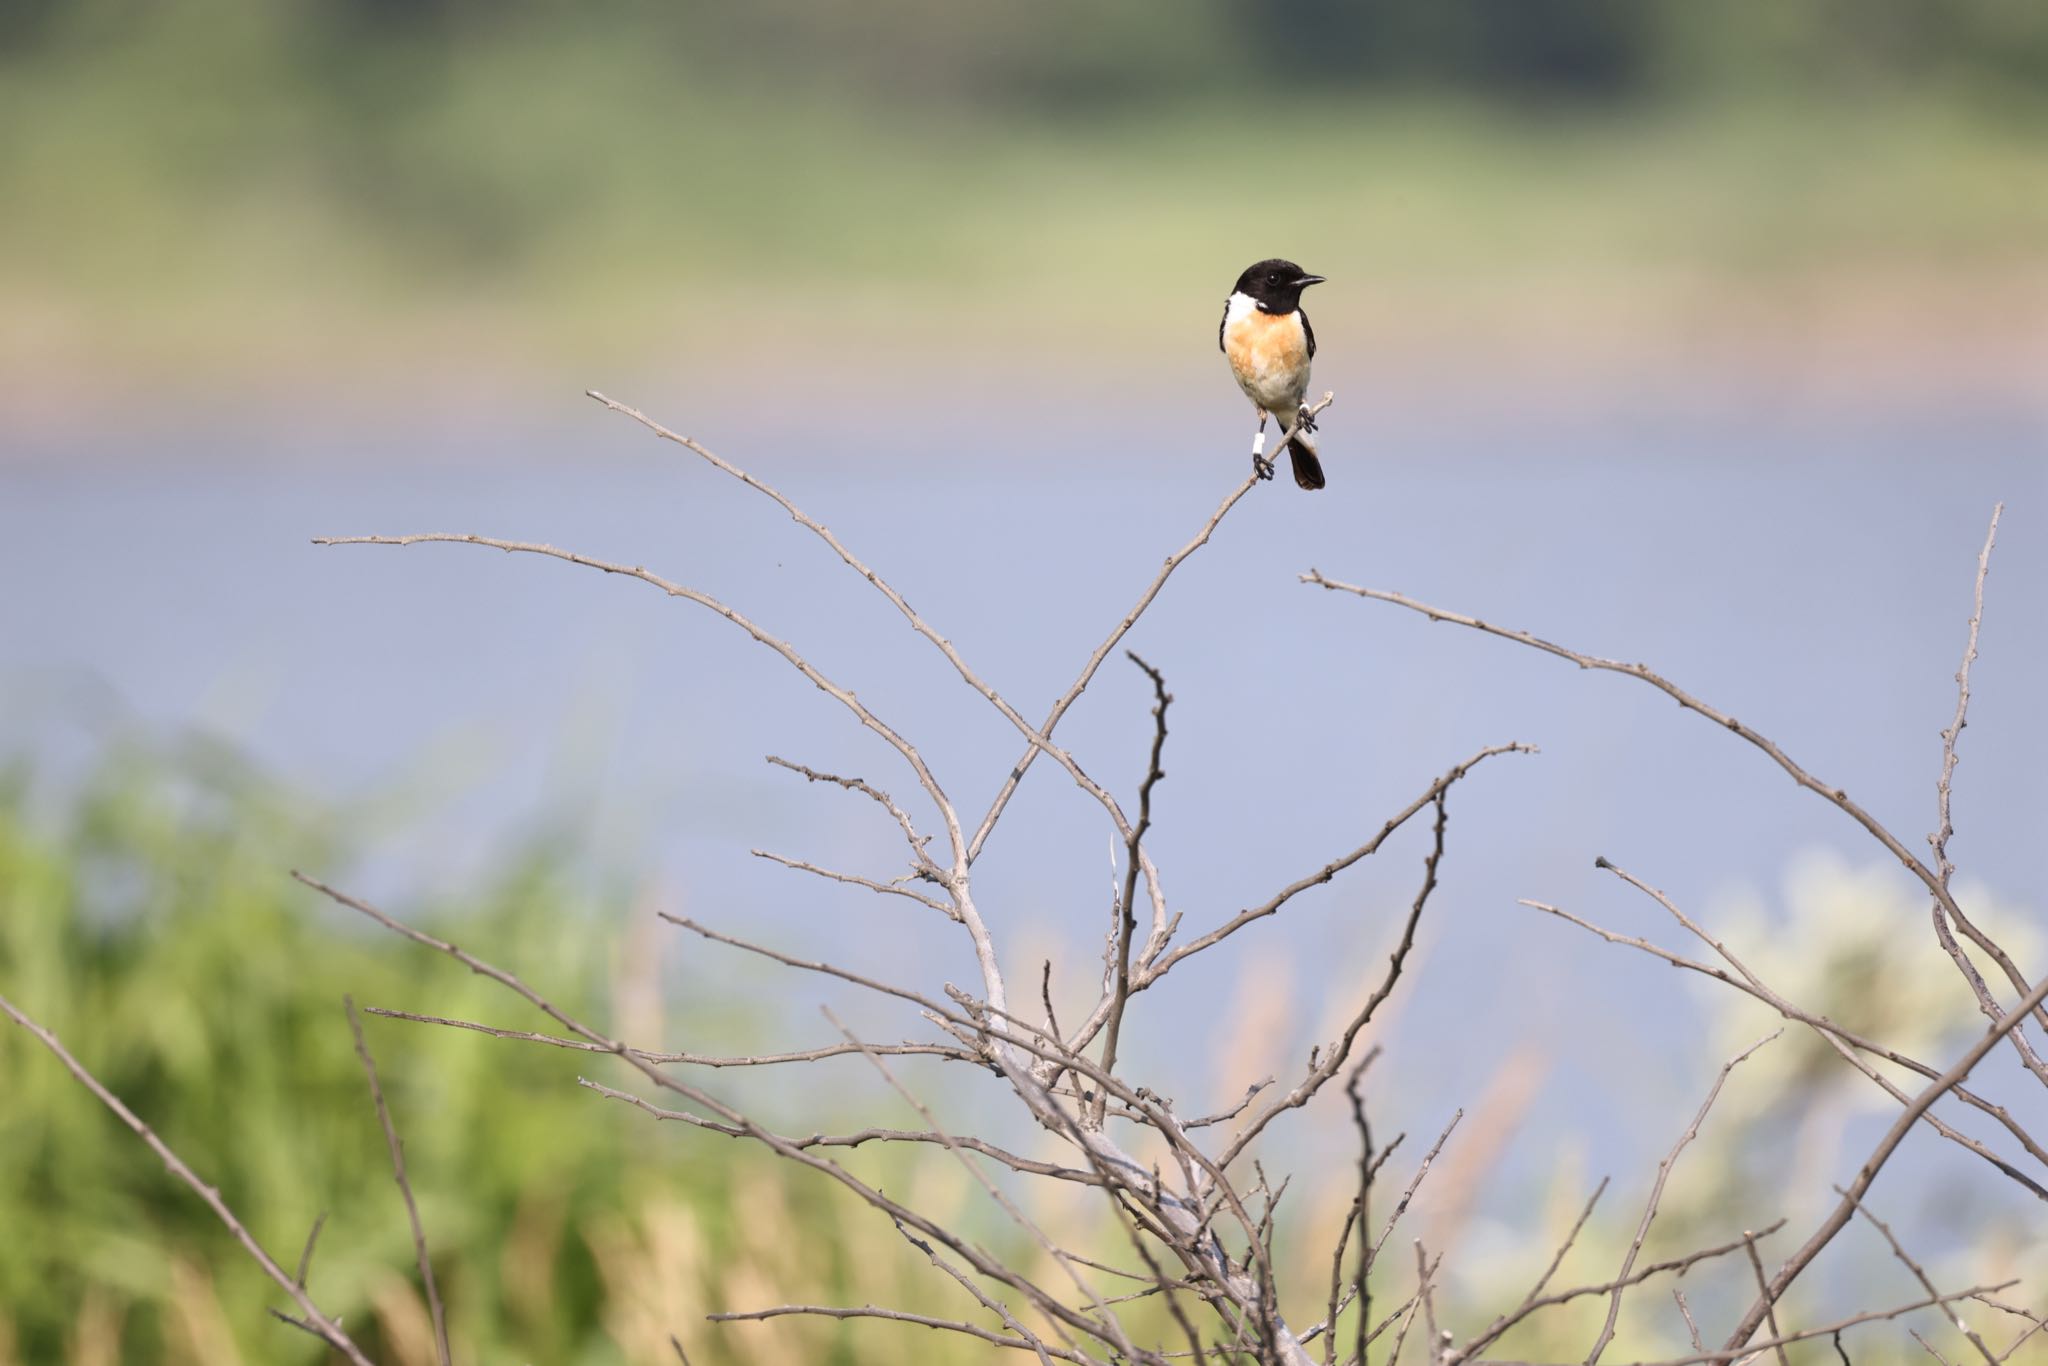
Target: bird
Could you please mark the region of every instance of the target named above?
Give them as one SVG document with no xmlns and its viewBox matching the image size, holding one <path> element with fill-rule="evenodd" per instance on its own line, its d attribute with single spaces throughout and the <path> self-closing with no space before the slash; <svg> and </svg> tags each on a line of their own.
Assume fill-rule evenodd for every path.
<svg viewBox="0 0 2048 1366">
<path fill-rule="evenodd" d="M 1219 347 L 1228 359 L 1238 384 L 1261 414 L 1253 445 L 1253 465 L 1258 478 L 1272 478 L 1272 463 L 1263 456 L 1267 418 L 1276 420 L 1283 433 L 1298 423 L 1299 429 L 1287 443 L 1295 482 L 1305 490 L 1322 490 L 1326 482 L 1318 451 L 1305 435 L 1316 427 L 1304 404 L 1316 338 L 1300 302 L 1303 290 L 1326 280 L 1287 260 L 1269 257 L 1243 270 L 1228 298 L 1219 329 Z"/>
</svg>

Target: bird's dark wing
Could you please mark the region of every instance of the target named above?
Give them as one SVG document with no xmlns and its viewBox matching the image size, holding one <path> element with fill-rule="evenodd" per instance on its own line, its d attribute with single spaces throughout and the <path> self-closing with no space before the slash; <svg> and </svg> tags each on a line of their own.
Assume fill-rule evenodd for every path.
<svg viewBox="0 0 2048 1366">
<path fill-rule="evenodd" d="M 1317 344 L 1314 333 L 1305 310 L 1300 310 L 1300 316 L 1306 339 L 1307 355 L 1312 360 L 1316 353 Z"/>
<path fill-rule="evenodd" d="M 1218 337 L 1219 351 L 1227 353 L 1227 348 L 1225 344 L 1225 335 L 1230 307 L 1230 301 L 1226 299 L 1224 311 L 1219 323 Z"/>
</svg>

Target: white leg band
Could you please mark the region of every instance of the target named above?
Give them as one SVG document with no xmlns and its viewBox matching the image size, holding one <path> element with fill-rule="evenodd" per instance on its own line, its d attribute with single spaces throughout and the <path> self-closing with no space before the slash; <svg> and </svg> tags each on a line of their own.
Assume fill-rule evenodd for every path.
<svg viewBox="0 0 2048 1366">
<path fill-rule="evenodd" d="M 1263 426 L 1255 435 L 1252 447 L 1252 453 L 1254 457 L 1262 456 L 1265 444 L 1265 433 Z"/>
</svg>

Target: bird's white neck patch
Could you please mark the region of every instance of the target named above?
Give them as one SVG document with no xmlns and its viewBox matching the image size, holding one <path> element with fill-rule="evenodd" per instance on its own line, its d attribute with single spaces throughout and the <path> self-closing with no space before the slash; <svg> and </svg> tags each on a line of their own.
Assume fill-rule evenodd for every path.
<svg viewBox="0 0 2048 1366">
<path fill-rule="evenodd" d="M 1241 292 L 1233 292 L 1228 299 L 1225 319 L 1226 325 L 1240 321 L 1259 310 L 1257 300 Z"/>
</svg>

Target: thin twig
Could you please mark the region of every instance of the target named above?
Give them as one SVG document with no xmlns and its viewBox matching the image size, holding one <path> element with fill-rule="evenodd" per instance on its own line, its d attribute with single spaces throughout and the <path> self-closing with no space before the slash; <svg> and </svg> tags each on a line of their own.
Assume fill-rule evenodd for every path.
<svg viewBox="0 0 2048 1366">
<path fill-rule="evenodd" d="M 1334 1329 L 1340 1311 L 1339 1302 L 1343 1258 L 1353 1227 L 1360 1230 L 1358 1255 L 1353 1282 L 1354 1297 L 1360 1307 L 1355 1329 L 1354 1347 L 1359 1360 L 1364 1361 L 1371 1300 L 1366 1269 L 1364 1230 L 1370 1224 L 1370 1192 L 1379 1164 L 1375 1160 L 1371 1131 L 1361 1088 L 1364 1073 L 1371 1056 L 1354 1066 L 1346 1078 L 1345 1090 L 1360 1143 L 1358 1193 L 1345 1218 L 1332 1259 L 1326 1322 Z M 1325 1341 L 1325 1366 L 1334 1363 L 1336 1335 L 1333 1330 Z"/>
<path fill-rule="evenodd" d="M 1744 1249 L 1759 1292 L 1767 1290 L 1766 1274 L 1756 1248 L 1754 1236 L 1745 1235 Z M 1773 1306 L 1766 1321 L 1773 1339 L 1779 1337 L 1781 1333 Z M 1785 1345 L 1781 1342 L 1774 1348 L 1778 1366 L 1789 1366 Z"/>
<path fill-rule="evenodd" d="M 1842 1045 L 1878 1056 L 1931 1079 L 1940 1074 L 1933 1068 L 1797 1006 L 1777 994 L 1753 975 L 1746 980 L 1718 967 L 1681 956 L 1641 938 L 1612 931 L 1549 903 L 1524 898 L 1518 903 L 1578 926 L 1608 942 L 1637 949 L 1673 966 L 1715 979 L 1771 1006 L 1783 1017 L 1806 1025 L 1832 1045 L 1843 1058 L 1903 1105 L 1911 1098 L 1863 1060 L 1842 1051 Z M 1982 1158 L 2040 1199 L 2048 1200 L 2048 1189 L 1976 1140 L 1952 1128 L 1930 1111 L 1922 1117 L 1933 1129 Z M 2031 1153 L 2048 1164 L 2048 1154 L 2006 1110 L 1959 1086 L 1954 1089 L 1956 1097 L 1999 1120 Z M 1725 955 L 1727 950 L 1716 941 L 1708 940 Z M 1611 864 L 1604 864 L 1625 877 L 1629 876 Z"/>
<path fill-rule="evenodd" d="M 1732 1070 L 1763 1046 L 1781 1036 L 1779 1030 L 1749 1046 L 1723 1065 L 1689 1126 L 1659 1165 L 1652 1189 L 1633 1239 L 1620 1267 L 1619 1279 L 1627 1279 L 1654 1220 L 1670 1172 L 1683 1150 L 1697 1137 L 1702 1124 Z M 1586 1366 L 1595 1366 L 1614 1334 L 1624 1289 L 1618 1285 L 1611 1296 L 1604 1324 L 1586 1360 Z"/>
<path fill-rule="evenodd" d="M 1970 695 L 1969 682 L 1971 666 L 1977 657 L 1979 634 L 1983 612 L 1984 590 L 2003 506 L 2002 501 L 1994 506 L 1983 547 L 1979 556 L 1973 588 L 1973 608 L 1969 619 L 1966 647 L 1956 675 L 1957 703 L 1953 719 L 1941 736 L 1943 744 L 1941 769 L 1937 785 L 1938 823 L 1936 831 L 1928 837 L 1940 882 L 1945 889 L 1949 885 L 1954 869 L 1947 853 L 1947 844 L 1953 833 L 1951 814 L 1952 777 L 1958 761 L 1957 747 L 1961 731 L 1966 727 Z"/>
<path fill-rule="evenodd" d="M 863 1050 L 843 1043 L 804 1050 L 758 1055 L 713 1055 L 628 1048 L 629 1054 L 655 1064 L 685 1064 L 715 1068 L 766 1066 L 810 1062 L 830 1058 L 860 1054 Z M 535 1043 L 575 1051 L 611 1053 L 611 1049 L 591 1042 L 534 1032 L 504 1029 L 463 1020 L 370 1006 L 362 1008 L 365 1013 L 380 1017 L 466 1030 L 497 1038 Z M 922 1055 L 983 1065 L 983 1060 L 961 1048 L 945 1044 L 906 1043 L 869 1046 L 872 1050 L 890 1055 Z"/>
<path fill-rule="evenodd" d="M 1996 961 L 2013 987 L 2025 996 L 2032 987 L 2007 952 L 1965 916 L 1937 872 L 1912 853 L 1903 842 L 1841 788 L 1830 786 L 1799 765 L 1777 744 L 1734 717 L 1695 697 L 1641 663 L 1632 664 L 1582 653 L 1527 633 L 1426 604 L 1401 594 L 1331 580 L 1313 569 L 1300 576 L 1302 582 L 1408 608 L 1434 621 L 1450 622 L 1521 644 L 1570 661 L 1585 669 L 1615 672 L 1648 683 L 1693 712 L 1734 733 L 1767 755 L 1801 787 L 1817 794 L 1848 815 L 1923 883 L 1941 908 L 1982 949 Z M 1995 1024 L 2001 1009 L 1964 958 L 1959 965 L 1966 967 L 1981 1009 Z M 2035 1057 L 2022 1036 L 2014 1037 L 2035 1076 L 2048 1084 L 2048 1066 Z M 2048 1013 L 2039 1021 L 2048 1028 Z"/>
<path fill-rule="evenodd" d="M 328 1217 L 328 1211 L 321 1211 L 316 1217 L 309 1230 L 294 1277 L 294 1283 L 304 1290 L 316 1242 Z"/>
<path fill-rule="evenodd" d="M 0 997 L 0 1010 L 36 1038 L 73 1076 L 150 1148 L 170 1172 L 201 1198 L 262 1270 L 294 1300 L 304 1317 L 300 1325 L 343 1353 L 354 1366 L 371 1366 L 369 1360 L 337 1323 L 321 1312 L 300 1283 L 271 1257 L 221 1197 L 217 1189 L 204 1181 L 132 1110 L 93 1076 L 64 1046 L 55 1034 L 18 1009 L 4 997 Z"/>
<path fill-rule="evenodd" d="M 1196 939 L 1179 946 L 1147 965 L 1135 990 L 1141 990 L 1164 975 L 1176 964 L 1219 943 L 1254 921 L 1272 915 L 1294 897 L 1307 889 L 1330 882 L 1335 875 L 1377 852 L 1384 842 L 1410 819 L 1432 805 L 1471 770 L 1490 757 L 1510 753 L 1536 754 L 1535 745 L 1517 742 L 1486 747 L 1447 771 L 1385 824 L 1370 840 L 1312 873 L 1293 882 L 1265 902 L 1239 912 L 1228 921 Z"/>
<path fill-rule="evenodd" d="M 1162 672 L 1128 649 L 1126 655 L 1150 679 L 1155 693 L 1154 732 L 1146 773 L 1139 790 L 1139 815 L 1126 843 L 1126 876 L 1119 900 L 1114 993 L 1104 1031 L 1101 1064 L 1103 1072 L 1114 1074 L 1123 1019 L 1131 990 L 1131 957 L 1136 926 L 1134 905 L 1142 841 L 1151 826 L 1153 788 L 1163 778 L 1162 757 L 1168 732 L 1167 713 L 1173 699 L 1167 690 Z M 1100 1125 L 1107 1096 L 1099 1097 L 1093 1121 Z"/>
<path fill-rule="evenodd" d="M 386 1140 L 395 1180 L 403 1198 L 411 1228 L 417 1261 L 434 1328 L 439 1366 L 450 1366 L 451 1359 L 444 1313 L 433 1272 L 421 1218 L 405 1169 L 402 1145 L 384 1099 L 375 1062 L 366 1042 L 352 997 L 344 995 L 344 1003 L 357 1054 L 365 1070 L 378 1119 Z"/>
<path fill-rule="evenodd" d="M 1672 1294 L 1687 1328 L 1689 1341 L 1696 1352 L 1705 1350 L 1700 1331 L 1687 1302 L 1682 1288 L 1673 1287 Z"/>
<path fill-rule="evenodd" d="M 1405 1212 L 1451 1133 L 1463 1118 L 1462 1107 L 1454 1115 L 1431 1148 L 1425 1155 L 1365 1258 L 1360 1275 L 1369 1273 L 1376 1261 L 1380 1251 L 1399 1219 Z"/>
<path fill-rule="evenodd" d="M 1742 1238 L 1634 1269 L 1627 1277 L 1548 1293 L 1527 1301 L 1510 1314 L 1503 1316 L 1456 1352 L 1451 1360 L 1461 1362 L 1470 1360 L 1519 1323 L 1536 1312 L 1572 1302 L 1585 1296 L 1606 1295 L 1641 1284 L 1659 1275 L 1674 1272 L 1682 1275 L 1693 1266 L 1727 1255 L 1782 1229 L 1785 1221 L 1781 1219 L 1763 1229 L 1744 1234 Z"/>
<path fill-rule="evenodd" d="M 1983 1035 L 1955 1064 L 1921 1092 L 1898 1117 L 1863 1164 L 1839 1204 L 1801 1248 L 1777 1271 L 1765 1293 L 1749 1308 L 1726 1344 L 1732 1349 L 1743 1346 L 1753 1336 L 1772 1305 L 1850 1219 L 1855 1208 L 1895 1150 L 1927 1109 L 1962 1080 L 2007 1034 L 2017 1028 L 2048 996 L 2048 978 L 2044 978 L 2026 997 Z"/>
<path fill-rule="evenodd" d="M 842 1307 L 796 1304 L 789 1304 L 748 1311 L 731 1311 L 706 1314 L 707 1321 L 724 1323 L 768 1320 L 784 1316 L 805 1315 L 845 1320 L 867 1318 L 911 1324 L 955 1333 L 1004 1347 L 1027 1351 L 1042 1351 L 1058 1359 L 1078 1363 L 1094 1363 L 1097 1359 L 1084 1354 L 1021 1338 L 1007 1336 L 970 1323 L 874 1306 Z"/>
<path fill-rule="evenodd" d="M 1227 495 L 1201 529 L 1185 545 L 1167 557 L 1157 575 L 1093 653 L 1067 691 L 1056 700 L 1037 733 L 1049 738 L 1065 713 L 1081 695 L 1107 657 L 1150 606 L 1178 566 L 1208 542 L 1227 513 L 1259 482 L 1255 471 Z M 1014 765 L 969 844 L 969 862 L 977 858 L 1008 803 L 1038 754 L 1036 744 L 1027 748 Z M 1308 413 L 1312 418 L 1334 401 L 1328 392 Z"/>
<path fill-rule="evenodd" d="M 1940 1295 L 1922 1266 L 1909 1255 L 1887 1224 L 1881 1220 L 1863 1202 L 1855 1201 L 1857 1211 L 1882 1234 L 1896 1257 L 1911 1273 L 1929 1296 Z M 1970 1342 L 1990 1366 L 1998 1366 L 1999 1358 L 1976 1330 L 1970 1328 L 1958 1314 L 1950 1314 L 1951 1322 Z M 1838 1195 L 1850 1198 L 1847 1192 L 1838 1187 L 1833 1187 Z"/>
<path fill-rule="evenodd" d="M 1440 789 L 1432 802 L 1436 810 L 1431 848 L 1425 859 L 1423 880 L 1417 891 L 1382 980 L 1346 1026 L 1338 1040 L 1329 1045 L 1301 1083 L 1285 1095 L 1270 1102 L 1238 1131 L 1218 1161 L 1225 1168 L 1281 1113 L 1307 1104 L 1338 1072 L 1349 1058 L 1355 1039 L 1394 990 L 1412 948 L 1423 912 L 1438 883 L 1438 872 L 1445 847 L 1447 823 L 1447 790 Z"/>
<path fill-rule="evenodd" d="M 749 851 L 753 856 L 799 871 L 806 872 L 833 881 L 862 887 L 877 893 L 911 899 L 957 922 L 961 917 L 956 909 L 903 886 L 823 867 L 807 861 L 756 848 Z"/>
</svg>

